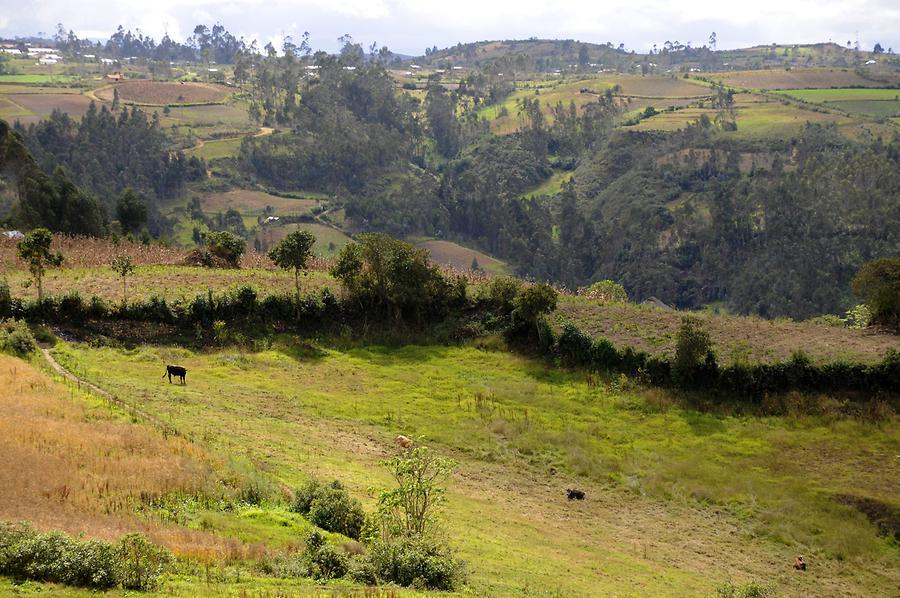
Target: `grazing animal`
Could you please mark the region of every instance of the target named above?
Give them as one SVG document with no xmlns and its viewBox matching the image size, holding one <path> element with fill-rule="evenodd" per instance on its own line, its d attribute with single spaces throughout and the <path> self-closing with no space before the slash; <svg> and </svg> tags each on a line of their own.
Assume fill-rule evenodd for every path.
<svg viewBox="0 0 900 598">
<path fill-rule="evenodd" d="M 567 496 L 568 500 L 585 500 L 585 492 L 581 490 L 575 489 L 567 489 Z"/>
<path fill-rule="evenodd" d="M 180 378 L 182 384 L 186 384 L 185 378 L 186 376 L 186 370 L 183 366 L 166 365 L 166 372 L 163 377 L 164 378 L 168 376 L 170 384 L 172 383 L 172 377 Z"/>
<path fill-rule="evenodd" d="M 409 438 L 403 435 L 399 435 L 395 438 L 394 442 L 399 448 L 406 449 L 410 448 L 414 442 Z"/>
<path fill-rule="evenodd" d="M 795 560 L 793 567 L 795 570 L 802 571 L 806 571 L 806 564 L 803 560 L 803 556 L 798 556 Z"/>
</svg>

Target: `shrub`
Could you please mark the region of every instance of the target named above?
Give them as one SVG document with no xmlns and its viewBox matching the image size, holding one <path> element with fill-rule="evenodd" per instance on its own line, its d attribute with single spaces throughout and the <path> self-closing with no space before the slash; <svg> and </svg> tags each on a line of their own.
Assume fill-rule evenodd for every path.
<svg viewBox="0 0 900 598">
<path fill-rule="evenodd" d="M 628 295 L 624 288 L 621 284 L 611 280 L 603 280 L 594 283 L 584 290 L 581 294 L 590 299 L 603 303 L 623 303 L 628 301 Z"/>
<path fill-rule="evenodd" d="M 29 328 L 24 320 L 18 320 L 8 319 L 0 322 L 0 351 L 10 352 L 18 356 L 23 357 L 33 352 L 36 348 L 36 342 Z"/>
<path fill-rule="evenodd" d="M 751 582 L 745 585 L 737 585 L 729 581 L 718 586 L 713 598 L 767 598 L 775 595 L 775 591 L 772 587 L 763 585 L 756 582 Z"/>
<path fill-rule="evenodd" d="M 173 560 L 171 553 L 164 548 L 154 545 L 143 534 L 133 533 L 123 537 L 116 546 L 116 560 L 118 565 L 119 581 L 124 589 L 149 590 L 155 588 L 159 577 Z"/>
<path fill-rule="evenodd" d="M 246 242 L 239 236 L 229 231 L 211 231 L 204 234 L 204 238 L 208 250 L 211 255 L 222 260 L 230 266 L 235 268 L 239 267 L 240 256 L 244 253 L 246 246 Z"/>
<path fill-rule="evenodd" d="M 861 298 L 871 311 L 872 322 L 894 327 L 900 327 L 900 258 L 886 258 L 870 262 L 863 266 L 852 282 L 853 291 Z"/>
<path fill-rule="evenodd" d="M 355 562 L 350 574 L 355 581 L 368 584 L 391 583 L 414 588 L 452 591 L 461 585 L 465 577 L 465 563 L 457 558 L 449 547 L 435 539 L 424 536 L 402 538 L 391 542 L 378 540 L 371 544 L 366 554 Z"/>
<path fill-rule="evenodd" d="M 572 366 L 587 365 L 591 363 L 592 355 L 592 339 L 572 323 L 568 322 L 563 326 L 563 330 L 557 341 L 559 354 L 565 364 Z"/>
<path fill-rule="evenodd" d="M 343 577 L 347 574 L 349 566 L 348 558 L 332 545 L 327 544 L 323 535 L 315 529 L 306 539 L 306 551 L 303 558 L 307 568 L 306 575 L 321 580 L 335 579 Z"/>
<path fill-rule="evenodd" d="M 311 480 L 297 490 L 292 510 L 307 516 L 310 521 L 319 527 L 330 532 L 340 533 L 353 539 L 358 540 L 365 521 L 365 515 L 360 502 L 349 495 L 340 482 L 336 480 L 327 485 L 315 480 Z"/>
<path fill-rule="evenodd" d="M 492 279 L 487 289 L 487 295 L 493 305 L 507 314 L 513 310 L 513 302 L 522 285 L 520 280 L 511 276 L 499 276 Z"/>
<path fill-rule="evenodd" d="M 543 283 L 522 289 L 517 294 L 514 300 L 514 314 L 516 318 L 526 322 L 535 323 L 539 317 L 556 309 L 558 298 L 558 292 L 549 285 Z"/>
<path fill-rule="evenodd" d="M 12 297 L 8 281 L 4 278 L 0 278 L 0 318 L 12 316 L 12 305 L 13 307 Z"/>
<path fill-rule="evenodd" d="M 684 316 L 678 334 L 676 344 L 676 354 L 671 367 L 675 382 L 681 386 L 689 386 L 697 382 L 698 372 L 705 359 L 708 363 L 712 354 L 712 346 L 709 334 L 703 329 L 701 320 L 691 316 Z"/>
<path fill-rule="evenodd" d="M 37 533 L 28 524 L 0 522 L 0 574 L 19 580 L 45 581 L 98 589 L 108 589 L 121 583 L 123 587 L 135 589 L 146 589 L 153 586 L 148 581 L 157 579 L 159 571 L 149 573 L 140 586 L 127 585 L 127 562 L 122 559 L 121 551 L 117 546 L 98 540 L 80 541 L 60 532 Z M 163 551 L 144 540 L 155 551 Z"/>
</svg>

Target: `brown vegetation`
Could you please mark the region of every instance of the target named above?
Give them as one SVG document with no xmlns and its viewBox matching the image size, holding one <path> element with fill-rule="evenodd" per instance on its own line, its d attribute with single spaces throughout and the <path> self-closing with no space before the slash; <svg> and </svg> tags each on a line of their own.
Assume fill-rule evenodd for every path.
<svg viewBox="0 0 900 598">
<path fill-rule="evenodd" d="M 59 385 L 31 365 L 15 358 L 0 355 L 0 483 L 0 520 L 29 520 L 41 529 L 57 529 L 108 539 L 136 530 L 143 531 L 180 554 L 203 558 L 236 556 L 251 550 L 235 542 L 229 543 L 208 534 L 140 519 L 134 514 L 135 508 L 149 500 L 174 492 L 196 493 L 213 483 L 213 462 L 203 449 L 182 439 L 168 437 L 149 427 L 129 423 L 80 392 Z"/>
<path fill-rule="evenodd" d="M 769 362 L 789 358 L 795 351 L 804 350 L 815 363 L 845 359 L 870 363 L 880 361 L 889 349 L 896 349 L 900 343 L 898 336 L 875 330 L 858 330 L 806 322 L 797 322 L 785 319 L 767 320 L 757 317 L 743 317 L 696 313 L 708 331 L 720 363 L 745 362 Z M 607 337 L 617 346 L 629 346 L 656 354 L 673 354 L 678 329 L 684 312 L 627 304 L 600 305 L 584 298 L 567 296 L 561 299 L 557 314 L 559 319 L 570 319 L 592 337 Z"/>
<path fill-rule="evenodd" d="M 152 81 L 144 80 L 136 80 L 121 83 L 101 89 L 95 92 L 96 96 L 105 101 L 112 102 L 114 95 L 114 90 L 118 90 L 120 102 L 151 105 L 182 104 L 196 104 L 221 102 L 232 92 L 231 88 L 221 85 L 202 83 Z"/>
</svg>

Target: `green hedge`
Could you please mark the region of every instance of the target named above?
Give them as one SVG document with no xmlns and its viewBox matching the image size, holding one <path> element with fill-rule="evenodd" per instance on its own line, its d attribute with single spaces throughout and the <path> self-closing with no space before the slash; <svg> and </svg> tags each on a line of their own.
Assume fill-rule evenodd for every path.
<svg viewBox="0 0 900 598">
<path fill-rule="evenodd" d="M 900 393 L 900 352 L 890 350 L 879 364 L 835 362 L 817 365 L 800 353 L 785 361 L 768 364 L 718 366 L 713 357 L 696 366 L 686 376 L 674 377 L 672 362 L 665 358 L 634 350 L 630 346 L 619 350 L 607 339 L 594 340 L 570 322 L 564 326 L 550 352 L 565 365 L 572 367 L 584 367 L 600 371 L 612 371 L 642 376 L 654 385 L 760 398 L 767 394 L 791 391 L 816 392 L 831 392 Z"/>
</svg>

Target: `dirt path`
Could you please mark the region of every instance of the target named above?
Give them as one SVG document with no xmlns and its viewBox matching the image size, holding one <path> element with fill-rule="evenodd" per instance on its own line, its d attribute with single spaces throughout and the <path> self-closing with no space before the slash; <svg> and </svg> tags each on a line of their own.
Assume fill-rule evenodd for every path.
<svg viewBox="0 0 900 598">
<path fill-rule="evenodd" d="M 136 418 L 143 420 L 161 429 L 164 434 L 180 435 L 176 428 L 147 412 L 118 398 L 111 393 L 90 382 L 83 380 L 67 370 L 55 360 L 48 348 L 40 346 L 40 350 L 53 370 L 65 379 L 74 384 L 80 389 L 84 389 L 118 407 L 123 409 Z"/>
</svg>

